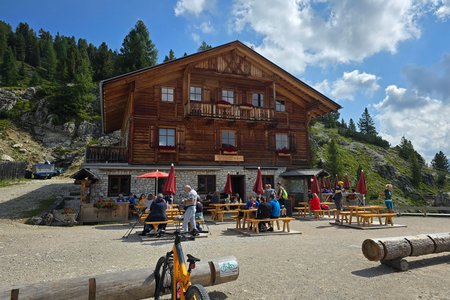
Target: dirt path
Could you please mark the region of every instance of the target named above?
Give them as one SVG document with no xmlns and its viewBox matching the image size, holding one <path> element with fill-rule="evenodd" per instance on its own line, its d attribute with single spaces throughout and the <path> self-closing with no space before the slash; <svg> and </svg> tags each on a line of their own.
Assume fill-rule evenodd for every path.
<svg viewBox="0 0 450 300">
<path fill-rule="evenodd" d="M 57 177 L 47 180 L 31 180 L 17 185 L 0 188 L 0 219 L 15 219 L 22 218 L 34 210 L 38 208 L 45 202 L 51 202 L 47 199 L 53 199 L 56 201 L 58 197 L 62 197 L 67 194 L 70 190 L 74 189 L 73 179 Z"/>
</svg>

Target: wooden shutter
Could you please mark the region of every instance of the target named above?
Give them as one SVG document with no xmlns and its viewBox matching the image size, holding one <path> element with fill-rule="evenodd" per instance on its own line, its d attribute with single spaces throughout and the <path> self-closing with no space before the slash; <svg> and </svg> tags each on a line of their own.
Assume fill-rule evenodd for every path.
<svg viewBox="0 0 450 300">
<path fill-rule="evenodd" d="M 294 133 L 290 133 L 289 136 L 289 145 L 291 152 L 292 153 L 296 153 L 297 149 L 296 140 L 295 134 Z"/>
<path fill-rule="evenodd" d="M 157 127 L 152 125 L 153 126 L 149 126 L 149 146 L 150 148 L 154 148 L 157 147 L 158 143 L 158 129 Z"/>
<path fill-rule="evenodd" d="M 185 149 L 185 132 L 184 127 L 179 127 L 175 130 L 177 130 L 177 145 L 179 149 Z"/>
</svg>

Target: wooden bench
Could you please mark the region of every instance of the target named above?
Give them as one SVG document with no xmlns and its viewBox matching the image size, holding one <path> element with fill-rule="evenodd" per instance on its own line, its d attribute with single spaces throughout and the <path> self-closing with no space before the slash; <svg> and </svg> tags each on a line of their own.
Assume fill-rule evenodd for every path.
<svg viewBox="0 0 450 300">
<path fill-rule="evenodd" d="M 167 220 L 165 221 L 155 221 L 145 222 L 146 225 L 152 225 L 153 227 L 153 231 L 156 237 L 158 230 L 158 225 L 163 224 L 171 224 L 175 222 L 172 220 Z"/>
<path fill-rule="evenodd" d="M 340 215 L 339 213 L 340 221 L 338 218 L 337 221 L 339 221 L 343 222 L 345 220 L 348 224 L 349 220 L 350 215 L 351 217 L 351 212 L 349 211 L 340 211 Z"/>
<path fill-rule="evenodd" d="M 364 227 L 367 223 L 368 226 L 371 222 L 372 223 L 373 218 L 375 217 L 379 218 L 380 225 L 383 224 L 381 220 L 381 218 L 383 218 L 384 216 L 385 220 L 384 225 L 388 225 L 390 223 L 392 227 L 394 225 L 393 221 L 393 217 L 398 215 L 395 213 L 383 213 L 379 214 L 373 213 L 365 213 L 367 214 L 362 214 L 358 216 L 362 219 L 362 224 Z"/>
<path fill-rule="evenodd" d="M 259 233 L 259 223 L 262 222 L 270 222 L 273 229 L 275 222 L 277 225 L 277 229 L 280 230 L 279 222 L 282 221 L 283 223 L 283 230 L 281 231 L 285 232 L 287 228 L 287 232 L 290 232 L 289 222 L 293 220 L 295 220 L 295 218 L 291 217 L 280 217 L 282 218 L 254 219 L 248 219 L 246 220 L 249 225 L 248 227 L 253 229 L 256 233 Z"/>
<path fill-rule="evenodd" d="M 294 207 L 294 211 L 295 209 L 299 214 L 300 216 L 304 215 L 302 216 L 306 218 L 307 211 L 308 212 L 309 212 L 309 208 L 307 207 L 301 206 L 303 207 Z"/>
<path fill-rule="evenodd" d="M 220 211 L 215 211 L 215 216 L 214 216 L 217 221 L 223 222 L 224 216 L 224 214 L 230 213 L 231 214 L 234 216 L 239 214 L 239 210 L 218 210 Z"/>
<path fill-rule="evenodd" d="M 324 211 L 322 210 L 310 210 L 310 212 L 314 214 L 314 219 L 319 219 L 320 217 L 324 217 Z"/>
</svg>

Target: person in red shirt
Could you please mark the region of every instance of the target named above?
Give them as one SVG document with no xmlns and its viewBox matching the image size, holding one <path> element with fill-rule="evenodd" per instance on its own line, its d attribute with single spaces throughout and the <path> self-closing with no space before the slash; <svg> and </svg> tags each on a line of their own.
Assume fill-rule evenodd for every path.
<svg viewBox="0 0 450 300">
<path fill-rule="evenodd" d="M 309 202 L 310 210 L 321 210 L 320 201 L 320 199 L 316 193 L 314 193 L 313 192 L 312 197 Z"/>
</svg>

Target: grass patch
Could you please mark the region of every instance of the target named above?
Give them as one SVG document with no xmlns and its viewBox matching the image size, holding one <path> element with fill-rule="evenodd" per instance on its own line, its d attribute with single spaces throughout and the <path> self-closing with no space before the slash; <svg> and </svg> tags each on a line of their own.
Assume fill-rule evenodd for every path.
<svg viewBox="0 0 450 300">
<path fill-rule="evenodd" d="M 3 187 L 13 186 L 19 184 L 29 181 L 30 181 L 30 179 L 20 178 L 18 179 L 8 179 L 0 180 L 0 188 Z"/>
<path fill-rule="evenodd" d="M 40 201 L 38 207 L 32 210 L 23 212 L 22 217 L 25 218 L 30 218 L 34 216 L 40 216 L 43 212 L 48 210 L 55 202 L 56 201 L 56 197 L 54 196 L 47 198 Z"/>
</svg>

